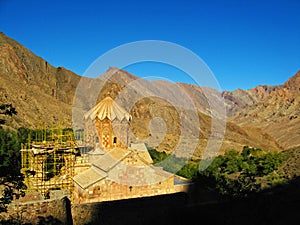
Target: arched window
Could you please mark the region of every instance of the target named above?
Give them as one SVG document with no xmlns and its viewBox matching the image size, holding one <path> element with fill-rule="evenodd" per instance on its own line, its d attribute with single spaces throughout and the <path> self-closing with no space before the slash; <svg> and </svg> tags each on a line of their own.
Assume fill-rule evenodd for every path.
<svg viewBox="0 0 300 225">
<path fill-rule="evenodd" d="M 114 137 L 113 140 L 113 144 L 116 144 L 117 142 L 117 137 Z"/>
</svg>

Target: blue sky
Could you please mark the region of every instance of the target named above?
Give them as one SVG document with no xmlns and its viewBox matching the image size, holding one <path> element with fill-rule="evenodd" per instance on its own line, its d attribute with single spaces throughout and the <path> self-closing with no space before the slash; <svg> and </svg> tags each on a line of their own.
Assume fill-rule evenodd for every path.
<svg viewBox="0 0 300 225">
<path fill-rule="evenodd" d="M 176 43 L 191 50 L 204 60 L 214 74 L 223 90 L 233 90 L 239 88 L 247 89 L 264 84 L 276 85 L 283 83 L 300 69 L 300 0 L 275 0 L 271 1 L 243 0 L 172 1 L 166 0 L 136 1 L 131 0 L 121 1 L 87 1 L 42 1 L 0 0 L 0 30 L 16 40 L 55 66 L 62 66 L 75 72 L 82 76 L 90 64 L 100 56 L 111 49 L 126 43 L 141 40 L 162 40 Z M 140 76 L 168 76 L 171 81 L 189 82 L 184 75 L 175 70 L 159 66 L 139 65 L 126 68 L 131 72 Z"/>
</svg>

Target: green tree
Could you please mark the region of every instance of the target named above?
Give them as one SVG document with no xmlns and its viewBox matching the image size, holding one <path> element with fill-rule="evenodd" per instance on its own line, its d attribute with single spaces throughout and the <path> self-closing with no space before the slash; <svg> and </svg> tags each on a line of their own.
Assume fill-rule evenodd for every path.
<svg viewBox="0 0 300 225">
<path fill-rule="evenodd" d="M 162 161 L 168 157 L 169 155 L 165 152 L 160 152 L 154 149 L 149 149 L 148 151 L 152 159 L 154 164 L 158 163 Z"/>
<path fill-rule="evenodd" d="M 269 185 L 277 184 L 279 182 L 284 181 L 275 172 L 284 161 L 282 154 L 277 152 L 266 152 L 256 148 L 252 148 L 245 146 L 241 153 L 237 151 L 233 150 L 226 152 L 223 156 L 219 156 L 215 158 L 209 167 L 205 170 L 197 173 L 195 180 L 195 182 L 202 182 L 202 186 L 206 186 L 206 188 L 211 190 L 214 189 L 220 194 L 224 196 L 237 197 L 242 197 L 261 190 L 263 180 L 267 180 Z"/>
<path fill-rule="evenodd" d="M 17 134 L 7 129 L 0 128 L 0 183 L 2 194 L 0 201 L 0 212 L 5 211 L 7 206 L 12 200 L 14 196 L 17 198 L 21 195 L 23 195 L 22 191 L 25 187 L 23 180 L 23 176 L 20 172 L 21 167 L 20 162 L 20 146 Z"/>
<path fill-rule="evenodd" d="M 177 175 L 184 177 L 188 179 L 193 179 L 196 174 L 197 174 L 199 166 L 199 162 L 194 161 L 190 161 L 182 167 L 177 173 Z"/>
<path fill-rule="evenodd" d="M 0 107 L 0 116 L 4 117 L 5 119 L 5 116 L 9 116 L 16 115 L 17 113 L 16 109 L 11 105 L 13 104 L 1 104 Z M 6 120 L 2 118 L 0 118 L 0 124 L 5 124 Z"/>
<path fill-rule="evenodd" d="M 23 176 L 20 172 L 21 167 L 20 162 L 20 144 L 17 133 L 10 130 L 0 127 L 0 187 L 1 192 L 0 203 L 0 212 L 6 211 L 8 204 L 13 200 L 14 196 L 17 198 L 21 195 L 23 195 L 22 191 L 25 187 L 23 180 Z M 2 104 L 0 107 L 0 115 L 5 116 L 11 116 L 17 113 L 14 107 L 10 104 Z M 1 118 L 0 123 L 5 125 L 5 120 Z"/>
</svg>

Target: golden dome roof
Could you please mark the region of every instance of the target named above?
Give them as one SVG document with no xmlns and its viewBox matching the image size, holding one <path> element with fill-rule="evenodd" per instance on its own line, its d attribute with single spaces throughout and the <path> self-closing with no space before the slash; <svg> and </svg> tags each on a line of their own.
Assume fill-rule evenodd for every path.
<svg viewBox="0 0 300 225">
<path fill-rule="evenodd" d="M 112 121 L 117 118 L 120 122 L 124 119 L 125 119 L 130 122 L 131 117 L 129 113 L 123 108 L 119 105 L 110 97 L 106 97 L 101 101 L 94 107 L 87 112 L 85 113 L 84 118 L 87 119 L 95 120 L 97 118 L 101 120 L 107 118 Z"/>
</svg>

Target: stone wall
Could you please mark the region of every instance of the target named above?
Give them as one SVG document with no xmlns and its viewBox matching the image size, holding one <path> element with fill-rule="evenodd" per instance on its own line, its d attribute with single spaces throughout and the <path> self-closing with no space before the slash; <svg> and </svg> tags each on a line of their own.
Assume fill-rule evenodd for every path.
<svg viewBox="0 0 300 225">
<path fill-rule="evenodd" d="M 176 193 L 172 194 L 156 196 L 122 200 L 114 201 L 93 203 L 81 204 L 74 204 L 71 208 L 72 216 L 74 225 L 94 224 L 101 225 L 113 225 L 136 224 L 168 224 L 170 217 L 174 210 L 182 208 L 186 204 L 187 198 L 186 193 Z"/>
<path fill-rule="evenodd" d="M 175 193 L 173 176 L 169 178 L 156 184 L 145 186 L 132 186 L 120 184 L 113 181 L 104 179 L 99 181 L 96 183 L 85 189 L 83 189 L 75 183 L 74 190 L 73 195 L 74 193 L 74 203 L 79 204 L 97 202 L 109 201 L 125 199 L 159 195 Z M 179 185 L 177 190 L 178 192 L 184 189 L 186 187 L 179 187 Z"/>
<path fill-rule="evenodd" d="M 102 225 L 145 224 L 167 224 L 174 210 L 178 210 L 186 205 L 187 201 L 187 195 L 184 193 L 175 193 L 173 194 L 163 195 L 139 198 L 128 199 L 113 201 L 79 204 L 75 204 L 71 205 L 67 197 L 65 197 L 58 199 L 40 200 L 28 202 L 15 202 L 10 205 L 7 213 L 0 214 L 0 224 L 4 223 L 5 220 L 15 224 L 40 224 L 77 225 L 96 224 Z"/>
<path fill-rule="evenodd" d="M 37 224 L 52 224 L 97 225 L 119 225 L 123 224 L 138 225 L 163 225 L 170 224 L 175 225 L 198 224 L 205 223 L 203 224 L 219 225 L 223 224 L 240 225 L 266 224 L 279 225 L 298 225 L 300 220 L 299 208 L 300 202 L 300 177 L 291 183 L 279 186 L 273 189 L 252 195 L 246 198 L 217 201 L 209 201 L 209 199 L 203 201 L 203 197 L 192 203 L 190 197 L 198 197 L 194 195 L 190 196 L 185 193 L 179 193 L 149 197 L 122 200 L 96 203 L 78 204 L 70 205 L 67 198 L 24 203 L 12 204 L 8 211 L 15 217 L 15 224 L 22 224 L 26 223 Z"/>
<path fill-rule="evenodd" d="M 7 213 L 1 213 L 1 220 L 8 221 L 11 223 L 13 222 L 17 224 L 27 224 L 25 223 L 34 224 L 72 224 L 72 219 L 70 209 L 70 200 L 66 197 L 62 197 L 64 198 L 56 199 L 42 200 L 27 202 L 13 202 L 9 205 Z"/>
</svg>

